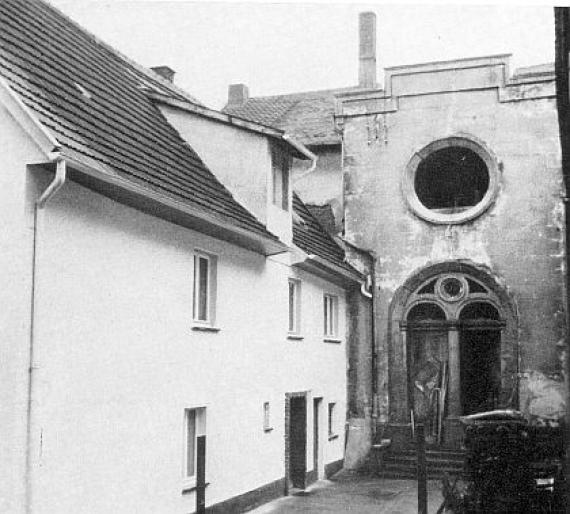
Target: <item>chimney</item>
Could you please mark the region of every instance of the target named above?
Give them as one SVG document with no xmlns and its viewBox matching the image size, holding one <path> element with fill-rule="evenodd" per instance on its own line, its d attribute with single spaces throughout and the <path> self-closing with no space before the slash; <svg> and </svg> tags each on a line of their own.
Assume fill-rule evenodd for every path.
<svg viewBox="0 0 570 514">
<path fill-rule="evenodd" d="M 249 92 L 248 87 L 244 84 L 230 84 L 228 90 L 228 106 L 231 106 L 235 107 L 240 106 L 246 103 L 249 97 Z"/>
<path fill-rule="evenodd" d="M 374 88 L 377 86 L 376 79 L 376 15 L 372 12 L 364 12 L 359 14 L 359 86 L 363 88 Z"/>
<path fill-rule="evenodd" d="M 170 82 L 173 82 L 175 71 L 170 68 L 170 67 L 164 65 L 162 66 L 151 67 L 152 70 L 163 78 Z"/>
</svg>

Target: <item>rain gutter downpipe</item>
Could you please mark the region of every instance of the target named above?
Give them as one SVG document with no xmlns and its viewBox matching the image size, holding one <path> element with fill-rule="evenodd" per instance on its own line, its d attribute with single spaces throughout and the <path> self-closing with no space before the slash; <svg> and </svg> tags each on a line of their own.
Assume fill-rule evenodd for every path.
<svg viewBox="0 0 570 514">
<path fill-rule="evenodd" d="M 26 465 L 25 469 L 26 479 L 25 485 L 26 499 L 26 513 L 32 513 L 32 468 L 33 464 L 32 455 L 32 431 L 33 427 L 32 418 L 32 407 L 34 394 L 35 344 L 35 322 L 37 287 L 38 243 L 38 210 L 43 209 L 47 202 L 54 197 L 63 186 L 67 177 L 67 166 L 66 162 L 59 153 L 56 153 L 52 159 L 56 164 L 56 168 L 55 177 L 35 202 L 34 207 L 33 232 L 32 263 L 31 289 L 30 326 L 29 348 L 28 351 L 29 357 L 28 380 L 27 407 L 26 448 Z"/>
<path fill-rule="evenodd" d="M 282 138 L 310 160 L 312 161 L 310 167 L 298 176 L 294 178 L 296 183 L 297 182 L 314 171 L 316 169 L 318 158 L 319 157 L 309 150 L 303 145 L 299 143 L 292 138 L 287 134 L 283 134 Z"/>
</svg>

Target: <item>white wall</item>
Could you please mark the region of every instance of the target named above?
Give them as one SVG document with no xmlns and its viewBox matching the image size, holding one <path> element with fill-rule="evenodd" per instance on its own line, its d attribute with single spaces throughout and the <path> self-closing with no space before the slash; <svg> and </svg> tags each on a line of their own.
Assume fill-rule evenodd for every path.
<svg viewBox="0 0 570 514">
<path fill-rule="evenodd" d="M 25 163 L 46 161 L 44 157 L 0 102 L 0 146 L 2 153 L 0 164 L 0 404 L 0 513 L 22 513 L 25 494 L 24 476 L 26 453 L 26 416 L 27 410 L 30 325 L 33 213 L 26 204 L 26 196 L 35 196 L 35 191 L 28 191 L 27 175 Z"/>
<path fill-rule="evenodd" d="M 288 212 L 273 205 L 271 200 L 272 182 L 272 169 L 270 140 L 267 136 L 216 121 L 166 106 L 160 106 L 161 111 L 170 124 L 174 126 L 184 140 L 188 142 L 203 160 L 206 165 L 231 192 L 238 201 L 287 244 L 292 242 L 291 204 Z"/>
<path fill-rule="evenodd" d="M 344 291 L 303 273 L 304 341 L 287 340 L 287 277 L 293 272 L 280 257 L 265 257 L 137 212 L 71 183 L 41 213 L 38 243 L 36 377 L 38 394 L 32 436 L 39 461 L 34 473 L 34 513 L 96 513 L 100 512 L 187 513 L 194 510 L 194 493 L 182 495 L 183 414 L 185 408 L 207 406 L 207 504 L 213 504 L 284 477 L 284 393 L 305 390 L 325 400 L 337 402 L 339 438 L 330 442 L 324 437 L 326 463 L 343 458 L 346 381 L 346 344 L 324 344 L 322 334 L 322 289 L 340 295 L 340 334 L 346 333 Z M 218 254 L 217 334 L 192 331 L 192 253 L 195 247 Z M 271 402 L 273 431 L 264 433 L 262 408 L 265 401 Z M 308 437 L 312 439 L 312 403 L 308 403 Z M 312 445 L 310 439 L 307 448 L 308 470 L 312 468 Z M 320 424 L 326 428 L 326 415 Z"/>
</svg>

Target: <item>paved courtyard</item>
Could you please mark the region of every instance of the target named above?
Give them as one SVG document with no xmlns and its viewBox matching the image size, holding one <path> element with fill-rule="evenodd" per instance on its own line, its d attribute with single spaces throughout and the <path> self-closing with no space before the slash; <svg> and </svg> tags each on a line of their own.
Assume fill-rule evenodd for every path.
<svg viewBox="0 0 570 514">
<path fill-rule="evenodd" d="M 302 495 L 284 497 L 264 505 L 250 512 L 250 514 L 322 513 L 394 514 L 417 514 L 417 483 L 409 480 L 394 480 L 347 474 L 339 474 L 331 480 L 322 480 L 313 485 Z M 442 502 L 441 485 L 439 481 L 428 482 L 428 514 L 435 514 Z"/>
</svg>

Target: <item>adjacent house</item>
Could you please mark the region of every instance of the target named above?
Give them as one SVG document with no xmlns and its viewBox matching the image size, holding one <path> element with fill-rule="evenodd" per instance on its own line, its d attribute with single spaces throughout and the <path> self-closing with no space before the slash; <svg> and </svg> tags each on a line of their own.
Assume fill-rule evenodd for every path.
<svg viewBox="0 0 570 514">
<path fill-rule="evenodd" d="M 290 132 L 319 157 L 320 168 L 307 175 L 305 163 L 296 161 L 296 185 L 304 201 L 335 214 L 336 230 L 346 241 L 375 255 L 374 306 L 375 345 L 372 396 L 349 394 L 349 411 L 369 420 L 377 440 L 389 438 L 395 450 L 410 448 L 413 420 L 428 420 L 430 441 L 437 448 L 457 450 L 461 445 L 459 416 L 504 407 L 520 409 L 526 414 L 560 420 L 566 411 L 563 358 L 567 350 L 564 192 L 555 95 L 554 67 L 549 63 L 510 71 L 510 55 L 496 55 L 385 68 L 383 88 L 376 81 L 376 29 L 374 13 L 363 13 L 360 18 L 360 73 L 358 86 L 269 97 L 248 97 L 246 86 L 232 86 L 224 112 L 275 125 Z M 368 369 L 369 359 L 363 358 L 358 367 Z"/>
<path fill-rule="evenodd" d="M 366 275 L 371 261 L 364 256 L 355 268 L 346 262 L 346 253 L 359 251 L 343 246 L 328 234 L 292 189 L 290 168 L 293 159 L 315 163 L 315 155 L 283 131 L 210 110 L 169 81 L 122 56 L 41 0 L 6 0 L 0 3 L 0 138 L 4 155 L 1 177 L 1 340 L 0 443 L 2 459 L 0 511 L 13 513 L 192 512 L 204 502 L 209 512 L 237 512 L 339 470 L 344 460 L 347 381 L 347 356 L 370 343 L 370 303 Z"/>
</svg>

